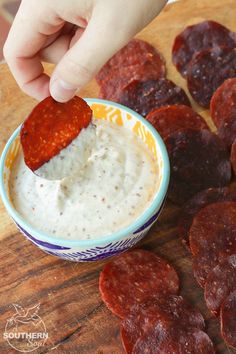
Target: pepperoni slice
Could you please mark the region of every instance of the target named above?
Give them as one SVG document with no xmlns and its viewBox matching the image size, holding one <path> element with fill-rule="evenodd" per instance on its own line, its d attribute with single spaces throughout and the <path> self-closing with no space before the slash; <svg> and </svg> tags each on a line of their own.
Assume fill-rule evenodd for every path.
<svg viewBox="0 0 236 354">
<path fill-rule="evenodd" d="M 181 204 L 189 199 L 195 194 L 206 188 L 213 187 L 221 187 L 226 185 L 230 182 L 231 174 L 231 170 L 228 153 L 220 139 L 213 133 L 208 130 L 194 130 L 186 129 L 170 135 L 168 137 L 165 141 L 169 155 L 171 167 L 171 177 L 168 195 L 171 200 L 176 203 Z"/>
<path fill-rule="evenodd" d="M 210 104 L 210 106 L 211 116 L 217 128 L 218 128 L 226 121 L 230 120 L 232 116 L 233 117 L 236 118 L 236 78 L 232 78 L 227 80 L 217 89 L 212 97 Z"/>
<path fill-rule="evenodd" d="M 136 80 L 133 81 L 126 86 L 122 88 L 118 101 L 120 103 L 129 107 L 140 114 L 145 117 L 149 112 L 157 108 L 164 106 L 175 104 L 180 104 L 190 106 L 190 102 L 186 94 L 183 89 L 176 85 L 171 81 L 164 78 L 159 80 L 150 80 L 143 82 Z"/>
<path fill-rule="evenodd" d="M 175 323 L 181 324 L 182 327 L 195 327 L 200 329 L 204 329 L 204 320 L 200 312 L 195 309 L 184 300 L 181 296 L 170 295 L 165 297 L 155 298 L 133 306 L 128 317 L 124 319 L 121 325 L 121 332 L 123 344 L 126 352 L 131 354 L 134 346 L 139 337 L 150 332 L 161 323 L 166 330 L 167 330 Z"/>
<path fill-rule="evenodd" d="M 190 26 L 186 27 L 176 38 L 172 50 L 172 59 L 174 64 L 183 77 L 186 77 L 187 73 L 187 69 L 190 62 L 195 53 L 207 49 L 214 47 L 225 46 L 233 48 L 236 44 L 232 32 L 228 29 L 220 24 L 214 21 L 203 21 L 203 22 Z"/>
<path fill-rule="evenodd" d="M 184 129 L 209 129 L 208 126 L 202 117 L 195 112 L 192 108 L 184 105 L 171 105 L 156 109 L 152 111 L 147 115 L 146 119 L 152 124 L 162 137 L 165 140 L 169 135 L 174 133 L 179 130 Z"/>
<path fill-rule="evenodd" d="M 224 260 L 211 271 L 208 276 L 205 286 L 205 299 L 207 307 L 216 315 L 218 314 L 222 303 L 230 293 L 231 291 L 236 290 L 236 254 L 228 257 Z"/>
<path fill-rule="evenodd" d="M 163 329 L 160 322 L 160 326 L 150 333 L 145 333 L 136 343 L 133 350 L 132 354 L 142 354 L 146 353 L 151 354 L 158 354 L 162 353 L 167 354 L 210 354 L 214 354 L 215 352 L 213 344 L 208 335 L 204 332 L 197 328 L 184 328 L 178 324 L 174 324 L 172 328 L 168 332 Z"/>
<path fill-rule="evenodd" d="M 191 252 L 195 255 L 208 250 L 211 255 L 211 251 L 220 254 L 224 253 L 229 255 L 235 252 L 236 254 L 236 202 L 225 201 L 211 204 L 200 210 L 194 218 L 189 235 Z"/>
<path fill-rule="evenodd" d="M 160 74 L 153 63 L 148 62 L 141 65 L 136 65 L 129 67 L 125 67 L 119 70 L 119 76 L 117 76 L 117 72 L 113 72 L 108 76 L 107 80 L 102 83 L 100 88 L 99 97 L 103 99 L 107 99 L 112 101 L 119 102 L 119 98 L 121 94 L 122 89 L 134 80 L 138 80 L 142 82 L 149 80 L 157 80 L 160 78 Z"/>
<path fill-rule="evenodd" d="M 113 313 L 122 318 L 129 315 L 131 307 L 135 304 L 156 296 L 166 294 L 174 294 L 178 293 L 179 285 L 179 278 L 173 267 L 164 260 L 153 253 L 143 250 L 135 250 L 124 253 L 105 265 L 104 270 L 100 273 L 99 284 L 100 293 L 103 300 L 107 306 Z"/>
<path fill-rule="evenodd" d="M 225 202 L 227 201 L 211 204 L 202 209 L 194 218 L 190 231 L 190 248 L 194 255 L 193 264 L 193 269 L 194 275 L 200 286 L 204 287 L 207 278 L 212 269 L 220 263 L 227 257 L 236 253 L 236 202 Z"/>
<path fill-rule="evenodd" d="M 236 349 L 236 291 L 234 291 L 227 297 L 223 304 L 221 308 L 221 333 L 223 338 L 227 345 L 228 345 L 234 349 Z"/>
<path fill-rule="evenodd" d="M 232 78 L 234 79 L 229 79 L 224 82 L 216 91 L 212 97 L 210 107 L 211 111 L 211 115 L 214 122 L 218 129 L 218 133 L 219 137 L 223 140 L 226 146 L 230 147 L 236 138 L 236 78 Z"/>
<path fill-rule="evenodd" d="M 231 151 L 231 162 L 235 176 L 236 174 L 236 140 L 235 140 L 232 146 Z"/>
<path fill-rule="evenodd" d="M 129 81 L 126 77 L 118 77 L 115 75 L 111 75 L 108 81 L 100 87 L 99 96 L 99 98 L 108 100 L 116 102 L 119 102 L 119 99 L 120 93 L 123 87 L 126 86 Z"/>
<path fill-rule="evenodd" d="M 193 258 L 193 273 L 195 278 L 200 286 L 203 288 L 205 287 L 206 280 L 208 276 L 208 275 L 219 263 L 223 258 L 229 256 L 224 254 L 223 254 L 222 258 L 220 257 L 218 251 L 214 252 L 207 250 L 208 251 L 203 251 L 199 253 L 195 256 Z"/>
<path fill-rule="evenodd" d="M 20 137 L 23 150 L 25 163 L 32 171 L 36 170 L 70 144 L 74 138 L 76 138 L 82 129 L 87 127 L 91 121 L 92 117 L 92 111 L 85 101 L 83 99 L 76 96 L 67 103 L 61 103 L 57 102 L 51 97 L 49 97 L 40 102 L 33 110 L 23 124 L 20 133 Z"/>
<path fill-rule="evenodd" d="M 196 54 L 193 58 L 188 67 L 187 78 L 187 82 L 189 91 L 194 99 L 200 106 L 208 108 L 212 97 L 217 88 L 227 79 L 232 78 L 236 76 L 236 48 L 219 47 L 215 47 L 210 49 L 202 51 Z"/>
<path fill-rule="evenodd" d="M 223 201 L 236 201 L 236 192 L 230 191 L 230 189 L 226 187 L 222 188 L 210 188 L 202 191 L 198 193 L 192 198 L 188 201 L 186 203 L 183 207 L 180 218 L 178 224 L 178 232 L 180 237 L 185 245 L 189 245 L 189 231 L 194 217 L 201 209 L 210 204 Z"/>
<path fill-rule="evenodd" d="M 224 143 L 226 147 L 230 148 L 236 138 L 236 115 L 234 114 L 233 113 L 231 117 L 230 115 L 227 120 L 224 121 L 218 129 L 218 135 Z M 236 112 L 236 111 L 234 112 L 235 114 Z"/>
<path fill-rule="evenodd" d="M 111 74 L 117 77 L 138 78 L 134 76 L 140 68 L 144 75 L 147 71 L 152 70 L 154 77 L 150 78 L 160 78 L 165 76 L 165 61 L 161 54 L 150 44 L 142 40 L 137 39 L 133 39 L 124 47 L 115 54 L 103 67 L 99 72 L 96 77 L 98 84 L 104 86 L 104 84 L 109 83 Z"/>
</svg>

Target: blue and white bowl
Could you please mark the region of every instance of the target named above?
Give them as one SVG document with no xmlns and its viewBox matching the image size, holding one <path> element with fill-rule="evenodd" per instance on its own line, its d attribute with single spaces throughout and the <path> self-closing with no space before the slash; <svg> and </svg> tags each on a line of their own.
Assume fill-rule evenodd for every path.
<svg viewBox="0 0 236 354">
<path fill-rule="evenodd" d="M 87 99 L 88 104 L 91 106 L 95 118 L 108 120 L 125 127 L 141 138 L 147 146 L 157 163 L 160 176 L 160 181 L 159 188 L 151 204 L 136 221 L 124 228 L 112 234 L 103 236 L 98 239 L 80 240 L 70 240 L 48 235 L 36 229 L 25 220 L 22 217 L 15 209 L 10 199 L 9 190 L 9 179 L 13 162 L 17 154 L 20 147 L 20 142 L 19 135 L 20 127 L 15 131 L 7 143 L 1 157 L 0 164 L 0 193 L 4 204 L 9 214 L 21 232 L 32 242 L 41 249 L 50 254 L 67 260 L 80 262 L 89 261 L 95 261 L 115 255 L 127 250 L 133 246 L 144 237 L 150 228 L 157 219 L 162 209 L 167 191 L 170 173 L 168 155 L 164 144 L 161 138 L 154 128 L 142 117 L 133 111 L 121 105 L 108 101 L 96 99 Z"/>
</svg>

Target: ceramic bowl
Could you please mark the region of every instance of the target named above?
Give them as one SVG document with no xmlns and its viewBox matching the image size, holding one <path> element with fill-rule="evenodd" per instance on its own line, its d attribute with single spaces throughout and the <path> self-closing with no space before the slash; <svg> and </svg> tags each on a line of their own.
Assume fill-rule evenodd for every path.
<svg viewBox="0 0 236 354">
<path fill-rule="evenodd" d="M 94 261 L 112 256 L 125 251 L 132 247 L 146 235 L 148 231 L 158 218 L 162 209 L 167 191 L 170 173 L 168 156 L 165 145 L 157 132 L 145 119 L 135 112 L 124 106 L 108 101 L 96 99 L 86 99 L 87 103 L 91 106 L 95 119 L 105 119 L 119 125 L 124 126 L 142 139 L 152 154 L 158 167 L 160 175 L 160 181 L 159 188 L 151 204 L 135 221 L 126 227 L 112 234 L 103 236 L 98 239 L 80 240 L 70 240 L 48 235 L 32 227 L 14 208 L 11 202 L 9 194 L 9 178 L 13 162 L 18 152 L 20 145 L 19 136 L 20 126 L 12 135 L 6 145 L 1 157 L 0 164 L 0 193 L 4 204 L 9 214 L 19 229 L 25 236 L 28 239 L 42 250 L 50 254 L 67 260 L 80 262 L 89 261 Z"/>
</svg>

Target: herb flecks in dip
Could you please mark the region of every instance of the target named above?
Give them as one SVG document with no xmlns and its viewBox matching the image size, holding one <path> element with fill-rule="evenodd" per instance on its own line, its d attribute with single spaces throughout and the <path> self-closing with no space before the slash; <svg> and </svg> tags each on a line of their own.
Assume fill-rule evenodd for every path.
<svg viewBox="0 0 236 354">
<path fill-rule="evenodd" d="M 141 139 L 125 128 L 103 120 L 94 120 L 96 127 L 92 126 L 81 132 L 84 144 L 82 157 L 69 145 L 61 154 L 65 170 L 71 166 L 73 171 L 71 175 L 60 180 L 48 180 L 35 175 L 25 164 L 21 150 L 13 166 L 10 182 L 10 192 L 12 201 L 16 209 L 26 221 L 36 228 L 50 235 L 70 239 L 93 239 L 108 235 L 117 231 L 130 224 L 141 215 L 152 201 L 159 185 L 159 177 L 157 167 L 148 149 Z M 58 173 L 56 159 L 54 163 L 45 164 L 49 176 Z M 75 161 L 70 161 L 72 157 L 78 160 L 78 169 L 75 169 Z M 77 146 L 77 142 L 72 142 Z"/>
<path fill-rule="evenodd" d="M 91 124 L 87 128 L 82 130 L 78 136 L 78 137 L 73 140 L 71 144 L 69 144 L 67 148 L 62 149 L 59 154 L 55 156 L 47 163 L 46 163 L 39 168 L 34 173 L 39 176 L 51 180 L 60 180 L 66 177 L 77 173 L 84 166 L 91 154 L 96 140 L 96 134 L 95 125 Z"/>
</svg>

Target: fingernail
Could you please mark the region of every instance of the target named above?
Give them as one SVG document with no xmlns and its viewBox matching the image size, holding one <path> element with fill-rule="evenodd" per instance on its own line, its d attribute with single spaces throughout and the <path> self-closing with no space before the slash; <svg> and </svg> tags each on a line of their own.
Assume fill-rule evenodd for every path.
<svg viewBox="0 0 236 354">
<path fill-rule="evenodd" d="M 72 98 L 75 94 L 77 90 L 77 88 L 76 88 L 71 85 L 60 79 L 55 79 L 51 82 L 50 87 L 50 91 L 51 95 L 56 101 L 61 102 L 65 102 Z"/>
</svg>

